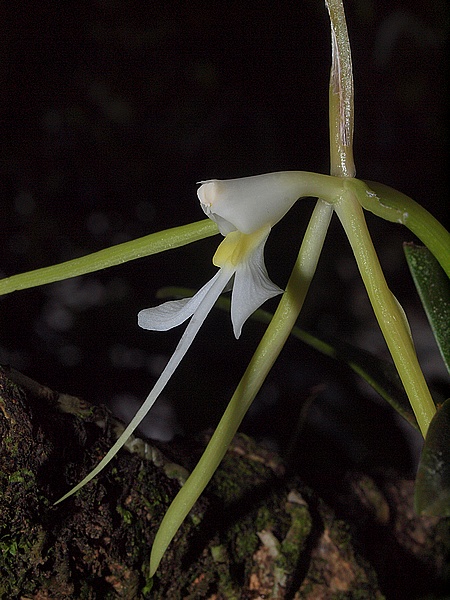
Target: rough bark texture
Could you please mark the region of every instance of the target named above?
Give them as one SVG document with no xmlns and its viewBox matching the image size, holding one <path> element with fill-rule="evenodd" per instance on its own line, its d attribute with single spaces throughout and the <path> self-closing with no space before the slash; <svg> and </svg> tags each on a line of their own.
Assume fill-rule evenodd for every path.
<svg viewBox="0 0 450 600">
<path fill-rule="evenodd" d="M 418 519 L 411 509 L 412 482 L 386 477 L 383 489 L 365 474 L 349 474 L 340 503 L 348 507 L 347 523 L 298 479 L 286 477 L 281 460 L 244 436 L 237 436 L 214 479 L 178 533 L 153 581 L 147 578 L 150 546 L 165 510 L 204 447 L 208 436 L 192 445 L 183 441 L 162 447 L 134 439 L 105 472 L 74 497 L 56 507 L 51 504 L 93 467 L 116 437 L 121 426 L 104 409 L 94 408 L 77 398 L 53 392 L 9 369 L 0 373 L 0 598 L 11 599 L 194 599 L 274 599 L 413 598 L 429 592 L 433 598 L 448 580 L 448 520 Z M 400 580 L 404 595 L 385 580 L 382 592 L 378 582 L 387 578 L 380 555 L 386 563 L 397 560 L 399 568 L 414 565 L 415 572 Z M 363 557 L 353 531 L 368 535 L 373 549 Z"/>
</svg>

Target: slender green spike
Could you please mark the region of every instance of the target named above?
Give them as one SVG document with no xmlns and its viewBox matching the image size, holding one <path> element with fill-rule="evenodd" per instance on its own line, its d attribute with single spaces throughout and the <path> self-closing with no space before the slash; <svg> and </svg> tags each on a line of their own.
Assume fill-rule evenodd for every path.
<svg viewBox="0 0 450 600">
<path fill-rule="evenodd" d="M 96 252 L 58 264 L 11 276 L 0 280 L 0 296 L 16 291 L 43 285 L 93 272 L 121 264 L 133 260 L 182 246 L 213 235 L 218 233 L 217 225 L 208 219 L 161 231 Z"/>
</svg>

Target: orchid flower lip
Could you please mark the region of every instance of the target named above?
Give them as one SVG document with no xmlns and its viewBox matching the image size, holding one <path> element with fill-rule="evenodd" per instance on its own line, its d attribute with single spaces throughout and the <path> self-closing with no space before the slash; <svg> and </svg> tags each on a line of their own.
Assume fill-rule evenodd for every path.
<svg viewBox="0 0 450 600">
<path fill-rule="evenodd" d="M 259 308 L 265 301 L 284 292 L 270 280 L 264 262 L 264 247 L 270 231 L 268 226 L 251 234 L 243 234 L 238 231 L 230 232 L 219 246 L 214 256 L 213 262 L 219 269 L 215 276 L 196 293 L 193 297 L 166 302 L 155 307 L 142 310 L 138 315 L 138 323 L 141 328 L 156 331 L 166 331 L 201 313 L 204 320 L 208 314 L 202 312 L 202 304 L 212 288 L 216 289 L 216 300 L 222 292 L 232 290 L 231 308 L 231 318 L 235 337 L 239 338 L 243 325 L 253 312 Z M 220 289 L 214 284 L 219 279 L 223 282 Z"/>
</svg>

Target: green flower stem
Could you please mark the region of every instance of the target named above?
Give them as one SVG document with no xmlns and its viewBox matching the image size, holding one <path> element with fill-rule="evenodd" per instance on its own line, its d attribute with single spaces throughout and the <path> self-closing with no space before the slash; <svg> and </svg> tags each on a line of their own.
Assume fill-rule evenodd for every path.
<svg viewBox="0 0 450 600">
<path fill-rule="evenodd" d="M 204 220 L 154 233 L 135 240 L 116 245 L 100 251 L 55 265 L 38 269 L 28 272 L 19 274 L 0 280 L 0 296 L 16 291 L 47 284 L 114 266 L 139 258 L 158 253 L 173 248 L 177 248 L 201 239 L 214 235 L 218 233 L 217 225 L 209 219 Z"/>
<path fill-rule="evenodd" d="M 329 96 L 330 159 L 331 169 L 331 175 L 342 177 L 355 177 L 355 171 L 353 152 L 354 111 L 353 106 L 354 100 L 351 52 L 344 10 L 342 0 L 326 0 L 326 5 L 329 13 L 331 29 L 332 53 L 332 62 L 330 75 Z"/>
<path fill-rule="evenodd" d="M 386 282 L 371 239 L 357 195 L 353 191 L 352 180 L 349 181 L 344 194 L 340 200 L 334 204 L 334 208 L 343 226 L 351 245 L 364 283 L 375 314 L 414 412 L 424 438 L 430 422 L 436 411 L 435 405 L 432 399 L 419 364 L 404 313 L 389 289 Z"/>
<path fill-rule="evenodd" d="M 162 557 L 181 524 L 209 482 L 225 454 L 242 420 L 284 345 L 296 321 L 315 271 L 332 214 L 332 207 L 319 199 L 314 210 L 292 273 L 274 316 L 268 327 L 208 445 L 194 470 L 173 501 L 163 519 L 153 544 L 150 561 L 150 574 L 152 577 L 158 567 Z"/>
<path fill-rule="evenodd" d="M 406 195 L 384 184 L 368 181 L 367 184 L 374 193 L 359 193 L 358 198 L 363 208 L 386 220 L 403 224 L 411 230 L 425 245 L 440 263 L 446 273 L 450 278 L 450 233 L 422 206 Z"/>
</svg>

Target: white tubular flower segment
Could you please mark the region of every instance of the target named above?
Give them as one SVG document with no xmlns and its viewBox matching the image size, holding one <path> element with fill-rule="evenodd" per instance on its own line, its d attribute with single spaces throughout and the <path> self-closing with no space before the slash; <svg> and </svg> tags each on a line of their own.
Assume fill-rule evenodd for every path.
<svg viewBox="0 0 450 600">
<path fill-rule="evenodd" d="M 299 198 L 310 195 L 319 196 L 328 201 L 332 202 L 336 193 L 336 179 L 327 175 L 298 171 L 283 171 L 242 178 L 226 180 L 212 180 L 202 181 L 198 193 L 201 206 L 207 216 L 217 223 L 222 234 L 227 235 L 230 231 L 237 230 L 243 233 L 248 234 L 268 225 L 272 227 L 284 216 Z"/>
</svg>

